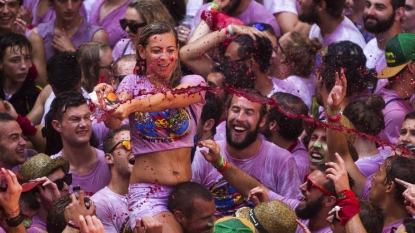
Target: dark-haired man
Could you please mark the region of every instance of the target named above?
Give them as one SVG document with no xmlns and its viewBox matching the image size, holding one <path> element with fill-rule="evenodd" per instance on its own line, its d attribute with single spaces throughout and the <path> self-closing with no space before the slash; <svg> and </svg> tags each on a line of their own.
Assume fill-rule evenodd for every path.
<svg viewBox="0 0 415 233">
<path fill-rule="evenodd" d="M 185 182 L 176 186 L 169 196 L 168 203 L 168 208 L 182 228 L 184 233 L 192 233 L 196 232 L 205 233 L 212 233 L 215 220 L 216 206 L 211 192 L 207 188 L 200 184 L 193 182 Z"/>
<path fill-rule="evenodd" d="M 63 149 L 57 154 L 51 156 L 52 159 L 61 156 L 69 160 L 70 166 L 70 171 L 73 177 L 73 182 L 71 187 L 80 186 L 81 189 L 84 190 L 86 195 L 90 196 L 105 187 L 109 182 L 111 178 L 111 174 L 106 164 L 103 151 L 90 146 L 90 140 L 92 133 L 91 113 L 84 97 L 78 92 L 73 91 L 62 93 L 53 100 L 51 107 L 53 115 L 52 127 L 61 134 Z"/>
<path fill-rule="evenodd" d="M 364 53 L 367 59 L 366 67 L 373 68 L 379 73 L 386 65 L 385 52 L 386 45 L 391 38 L 398 34 L 403 32 L 401 25 L 402 18 L 404 17 L 405 11 L 405 0 L 367 0 L 365 9 L 364 10 L 364 26 L 367 31 L 374 34 L 375 36 L 364 48 Z M 376 90 L 372 90 L 376 93 L 380 90 L 380 88 L 388 83 L 386 79 L 382 79 L 377 82 Z"/>
<path fill-rule="evenodd" d="M 265 124 L 265 116 L 267 112 L 266 105 L 252 102 L 245 98 L 233 95 L 227 107 L 226 140 L 215 142 L 211 140 L 206 140 L 199 143 L 199 146 L 207 148 L 198 148 L 192 167 L 192 180 L 201 184 L 210 189 L 214 196 L 218 211 L 223 215 L 230 215 L 237 209 L 247 204 L 243 197 L 247 197 L 251 187 L 244 184 L 244 180 L 240 177 L 235 177 L 233 173 L 226 173 L 227 167 L 223 161 L 226 160 L 238 167 L 257 179 L 272 190 L 285 196 L 294 198 L 299 196 L 299 191 L 295 187 L 300 186 L 300 181 L 295 160 L 289 152 L 267 141 L 258 138 L 259 128 Z M 216 166 L 218 170 L 214 169 L 212 165 Z"/>
<path fill-rule="evenodd" d="M 305 0 L 299 0 L 301 8 L 297 18 L 302 22 L 312 25 L 309 35 L 309 39 L 315 37 L 319 39 L 323 46 L 329 45 L 334 42 L 347 40 L 355 43 L 364 48 L 366 43 L 363 37 L 351 20 L 346 17 L 342 14 L 345 3 L 345 0 L 337 1 L 306 0 Z"/>
<path fill-rule="evenodd" d="M 298 117 L 294 118 L 288 117 L 275 106 L 272 106 L 268 112 L 265 125 L 261 128 L 260 132 L 264 135 L 267 140 L 284 149 L 288 150 L 294 158 L 296 162 L 300 179 L 303 179 L 305 175 L 309 173 L 309 161 L 307 148 L 304 145 L 298 138 L 304 130 L 301 118 Z M 289 110 L 291 114 L 295 114 L 307 116 L 308 114 L 308 109 L 304 102 L 298 97 L 288 93 L 278 92 L 271 96 L 276 100 L 277 105 L 284 110 Z"/>
<path fill-rule="evenodd" d="M 110 131 L 104 138 L 104 144 L 105 160 L 109 167 L 111 174 L 111 179 L 108 185 L 93 195 L 91 198 L 95 203 L 96 207 L 96 215 L 102 222 L 107 233 L 108 232 L 124 232 L 124 229 L 129 228 L 129 223 L 127 199 L 129 181 L 134 162 L 134 156 L 131 151 L 130 142 L 130 131 L 128 125 L 124 125 L 116 129 Z"/>
</svg>

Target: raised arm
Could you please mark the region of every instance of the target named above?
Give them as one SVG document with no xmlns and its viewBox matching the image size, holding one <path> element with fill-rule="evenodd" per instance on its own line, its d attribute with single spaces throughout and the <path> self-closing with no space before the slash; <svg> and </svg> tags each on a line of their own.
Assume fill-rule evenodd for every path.
<svg viewBox="0 0 415 233">
<path fill-rule="evenodd" d="M 36 125 L 41 123 L 41 120 L 44 114 L 44 106 L 47 99 L 52 92 L 52 89 L 50 85 L 46 85 L 40 93 L 32 109 L 26 116 L 32 123 Z"/>
<path fill-rule="evenodd" d="M 215 141 L 208 139 L 198 143 L 198 146 L 205 147 L 209 149 L 209 151 L 202 150 L 200 151 L 206 160 L 210 163 L 215 167 L 218 167 L 218 171 L 221 173 L 225 180 L 243 196 L 248 198 L 251 189 L 263 185 L 259 181 L 250 175 L 240 169 L 234 165 L 226 161 L 221 160 L 224 158 L 220 155 L 220 147 Z"/>
<path fill-rule="evenodd" d="M 346 165 L 347 171 L 354 180 L 355 180 L 356 184 L 355 188 L 353 189 L 357 196 L 361 197 L 363 188 L 365 183 L 367 179 L 360 171 L 355 164 L 350 154 L 346 140 L 345 133 L 338 130 L 334 130 L 329 127 L 327 130 L 328 159 L 328 161 L 339 162 L 336 158 L 335 153 L 339 153 L 344 161 Z M 326 117 L 330 123 L 330 121 L 335 121 L 335 119 L 341 115 L 340 110 L 340 105 L 344 98 L 346 94 L 347 84 L 346 78 L 342 69 L 340 75 L 336 72 L 336 80 L 335 85 L 328 96 L 326 110 Z M 336 124 L 340 122 L 335 123 L 330 124 Z"/>
</svg>

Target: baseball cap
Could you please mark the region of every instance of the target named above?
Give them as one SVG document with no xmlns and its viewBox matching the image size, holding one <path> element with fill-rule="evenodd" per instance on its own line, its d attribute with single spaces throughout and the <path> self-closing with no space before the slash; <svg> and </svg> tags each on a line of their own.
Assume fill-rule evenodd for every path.
<svg viewBox="0 0 415 233">
<path fill-rule="evenodd" d="M 223 217 L 225 218 L 218 219 L 215 224 L 214 226 L 213 233 L 253 233 L 255 232 L 255 228 L 252 223 L 248 220 L 240 218 L 234 217 Z"/>
<path fill-rule="evenodd" d="M 395 36 L 389 40 L 386 46 L 385 51 L 385 55 L 387 66 L 379 72 L 377 78 L 389 78 L 394 76 L 400 72 L 410 61 L 415 60 L 415 34 L 409 33 L 403 33 Z"/>
</svg>

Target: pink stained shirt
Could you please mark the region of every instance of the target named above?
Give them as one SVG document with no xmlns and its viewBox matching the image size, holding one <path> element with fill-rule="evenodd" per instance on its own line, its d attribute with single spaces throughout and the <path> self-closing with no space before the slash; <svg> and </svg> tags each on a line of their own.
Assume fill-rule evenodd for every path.
<svg viewBox="0 0 415 233">
<path fill-rule="evenodd" d="M 101 221 L 107 233 L 108 232 L 120 232 L 121 229 L 126 226 L 126 220 L 129 213 L 128 209 L 127 196 L 120 195 L 114 192 L 106 186 L 102 189 L 94 194 L 90 199 L 95 202 L 96 208 L 96 215 Z"/>
<path fill-rule="evenodd" d="M 286 150 L 281 148 L 270 142 L 263 140 L 259 150 L 255 155 L 248 159 L 237 159 L 232 157 L 226 149 L 226 140 L 216 142 L 220 145 L 220 154 L 230 163 L 259 180 L 264 185 L 274 191 L 288 197 L 297 198 L 301 197 L 300 190 L 297 188 L 301 185 L 295 161 L 291 154 Z M 214 197 L 220 215 L 229 215 L 235 210 L 248 204 L 240 202 L 241 198 L 236 197 L 241 195 L 238 193 L 224 180 L 222 175 L 208 162 L 205 159 L 199 150 L 208 150 L 205 148 L 197 148 L 192 166 L 192 181 L 199 183 L 210 189 Z"/>
<path fill-rule="evenodd" d="M 361 172 L 361 173 L 367 177 L 368 177 L 377 171 L 378 171 L 380 166 L 385 160 L 392 152 L 392 148 L 390 147 L 386 147 L 384 148 L 378 148 L 379 152 L 378 154 L 371 156 L 358 159 L 355 163 L 358 168 Z"/>
<path fill-rule="evenodd" d="M 134 112 L 129 115 L 129 120 L 131 131 L 131 140 L 133 152 L 136 156 L 140 154 L 187 147 L 194 148 L 194 138 L 196 131 L 197 122 L 200 118 L 201 112 L 205 101 L 193 104 L 184 108 L 167 109 L 159 112 Z M 128 75 L 123 80 L 117 89 L 117 93 L 124 92 L 131 94 L 134 99 L 150 98 L 151 94 L 139 94 L 143 92 L 150 92 L 155 91 L 155 88 L 147 78 L 135 75 Z M 181 84 L 186 83 L 196 86 L 206 86 L 206 82 L 201 76 L 195 75 L 188 75 L 181 78 Z M 204 90 L 201 95 L 204 99 Z"/>
<path fill-rule="evenodd" d="M 119 20 L 124 19 L 127 7 L 131 0 L 128 0 L 123 4 L 114 10 L 110 13 L 104 18 L 100 22 L 100 10 L 105 1 L 106 0 L 98 0 L 92 5 L 91 9 L 91 13 L 89 21 L 90 22 L 95 25 L 104 28 L 107 32 L 110 43 L 110 47 L 113 48 L 118 41 L 126 36 L 126 33 L 121 27 Z"/>
<path fill-rule="evenodd" d="M 291 94 L 296 96 L 302 99 L 307 106 L 310 112 L 312 101 L 312 97 L 315 93 L 315 86 L 314 81 L 310 78 L 305 78 L 293 75 L 281 80 L 281 79 L 274 78 L 275 85 L 277 88 L 273 91 L 276 92 L 282 92 Z"/>
<path fill-rule="evenodd" d="M 80 186 L 81 190 L 83 190 L 87 196 L 91 196 L 103 188 L 108 185 L 111 179 L 111 174 L 108 165 L 105 161 L 104 152 L 98 149 L 94 148 L 96 152 L 98 159 L 97 163 L 92 171 L 88 174 L 82 176 L 74 173 L 70 169 L 69 173 L 72 173 L 73 181 L 70 186 L 70 190 L 71 194 L 74 186 Z M 59 153 L 51 156 L 52 159 L 63 155 L 61 150 Z"/>
</svg>

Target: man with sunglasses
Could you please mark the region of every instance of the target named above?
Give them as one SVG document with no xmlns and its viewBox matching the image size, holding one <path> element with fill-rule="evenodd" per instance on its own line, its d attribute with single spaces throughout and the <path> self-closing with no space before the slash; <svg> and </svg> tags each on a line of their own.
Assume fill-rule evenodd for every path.
<svg viewBox="0 0 415 233">
<path fill-rule="evenodd" d="M 69 186 L 72 182 L 72 174 L 69 173 L 69 164 L 68 160 L 62 157 L 59 157 L 55 159 L 51 159 L 48 155 L 40 153 L 30 158 L 25 162 L 22 165 L 19 169 L 19 173 L 24 179 L 24 184 L 30 181 L 34 182 L 38 182 L 37 189 L 36 187 L 29 191 L 22 193 L 20 200 L 20 205 L 22 209 L 22 214 L 25 215 L 25 211 L 31 210 L 35 210 L 36 214 L 32 217 L 32 221 L 26 219 L 26 224 L 31 226 L 27 230 L 27 232 L 42 232 L 46 231 L 46 223 L 47 215 L 53 201 L 62 196 L 69 195 Z"/>
<path fill-rule="evenodd" d="M 117 90 L 118 86 L 127 75 L 132 74 L 134 73 L 134 69 L 136 65 L 136 58 L 135 54 L 126 54 L 128 55 L 124 55 L 117 60 L 116 61 L 113 66 L 113 76 L 110 77 L 105 79 L 104 82 L 111 85 L 112 86 L 114 91 Z"/>
<path fill-rule="evenodd" d="M 105 160 L 108 165 L 112 176 L 108 185 L 93 195 L 91 198 L 94 202 L 96 206 L 96 215 L 102 222 L 107 233 L 108 232 L 124 232 L 125 228 L 129 226 L 128 210 L 127 199 L 129 181 L 135 159 L 134 155 L 131 150 L 130 141 L 130 129 L 128 125 L 124 125 L 116 129 L 110 131 L 104 138 L 104 144 Z"/>
</svg>

